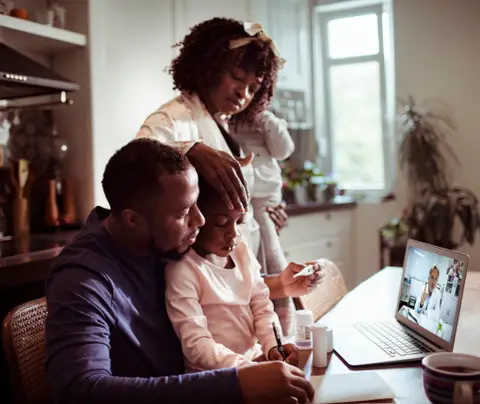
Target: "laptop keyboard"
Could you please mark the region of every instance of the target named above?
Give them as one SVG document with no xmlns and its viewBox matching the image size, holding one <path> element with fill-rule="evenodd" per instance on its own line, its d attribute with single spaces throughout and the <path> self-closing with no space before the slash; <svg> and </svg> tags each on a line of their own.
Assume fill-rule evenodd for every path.
<svg viewBox="0 0 480 404">
<path fill-rule="evenodd" d="M 389 322 L 376 322 L 374 323 L 359 323 L 354 325 L 356 329 L 369 339 L 389 355 L 393 357 L 405 356 L 415 354 L 432 352 L 433 350 L 421 341 L 417 339 L 412 335 L 408 333 L 400 326 Z"/>
</svg>

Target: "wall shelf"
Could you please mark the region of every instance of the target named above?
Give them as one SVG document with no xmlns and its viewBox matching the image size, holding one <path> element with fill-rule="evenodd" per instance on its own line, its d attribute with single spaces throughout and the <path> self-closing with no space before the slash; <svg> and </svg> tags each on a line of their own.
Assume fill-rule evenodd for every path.
<svg viewBox="0 0 480 404">
<path fill-rule="evenodd" d="M 4 15 L 0 15 L 0 41 L 9 44 L 14 44 L 15 48 L 21 51 L 32 52 L 46 54 L 53 54 L 75 48 L 86 46 L 87 40 L 85 35 L 45 25 L 30 21 Z"/>
</svg>

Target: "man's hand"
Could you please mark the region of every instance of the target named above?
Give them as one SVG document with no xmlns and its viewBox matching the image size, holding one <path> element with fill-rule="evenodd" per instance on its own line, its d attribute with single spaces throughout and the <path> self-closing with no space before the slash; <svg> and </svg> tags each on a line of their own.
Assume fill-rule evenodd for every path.
<svg viewBox="0 0 480 404">
<path fill-rule="evenodd" d="M 243 158 L 236 158 L 226 152 L 217 150 L 202 143 L 197 143 L 188 151 L 187 156 L 190 161 L 199 174 L 217 191 L 225 204 L 231 209 L 248 209 L 249 194 L 246 182 L 242 172 L 240 168 L 252 162 L 253 154 Z"/>
<path fill-rule="evenodd" d="M 429 293 L 429 289 L 427 284 L 426 283 L 423 289 L 423 292 L 421 296 L 420 303 L 420 307 L 424 307 L 423 306 L 425 303 Z"/>
<path fill-rule="evenodd" d="M 284 344 L 283 347 L 286 357 L 285 362 L 293 366 L 298 366 L 299 360 L 298 349 L 292 344 Z M 270 361 L 283 361 L 283 358 L 277 347 L 272 347 L 268 354 Z"/>
<path fill-rule="evenodd" d="M 287 267 L 280 275 L 285 295 L 289 297 L 299 297 L 310 293 L 320 282 L 324 274 L 322 274 L 322 264 L 316 261 L 314 262 L 306 263 L 305 265 L 294 263 L 289 263 Z M 313 265 L 314 273 L 308 276 L 300 276 L 294 279 L 294 275 L 302 270 L 307 265 Z"/>
<path fill-rule="evenodd" d="M 274 362 L 266 362 L 238 368 L 238 375 L 240 387 L 244 400 L 245 404 L 273 404 L 294 403 L 305 404 L 314 398 L 314 391 L 312 386 L 306 379 L 304 374 L 301 370 L 283 362 L 276 361 Z"/>
<path fill-rule="evenodd" d="M 427 292 L 423 292 L 421 298 L 420 302 L 420 306 L 423 306 L 424 305 L 427 298 L 428 297 L 428 293 Z"/>
</svg>

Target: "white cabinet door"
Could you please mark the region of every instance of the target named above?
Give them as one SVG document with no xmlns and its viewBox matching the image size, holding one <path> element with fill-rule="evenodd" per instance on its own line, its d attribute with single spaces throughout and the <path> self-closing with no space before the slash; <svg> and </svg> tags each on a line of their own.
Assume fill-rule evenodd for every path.
<svg viewBox="0 0 480 404">
<path fill-rule="evenodd" d="M 309 5 L 308 0 L 268 0 L 269 5 L 268 9 L 270 17 L 269 24 L 269 30 L 270 34 L 277 44 L 284 58 L 287 62 L 279 75 L 278 88 L 293 90 L 307 90 L 310 79 L 310 40 L 309 29 L 310 25 L 309 16 Z"/>
<path fill-rule="evenodd" d="M 247 20 L 249 16 L 249 0 L 174 0 L 175 32 L 175 37 L 178 42 L 190 31 L 188 30 L 198 23 L 216 17 L 226 17 L 241 20 Z"/>
<path fill-rule="evenodd" d="M 272 34 L 271 29 L 272 11 L 270 8 L 270 0 L 248 0 L 248 20 L 256 22 L 262 25 L 263 29 L 270 35 Z"/>
<path fill-rule="evenodd" d="M 336 262 L 341 258 L 343 252 L 341 250 L 342 246 L 340 237 L 330 237 L 326 238 L 322 238 L 293 246 L 289 248 L 285 249 L 284 253 L 288 261 L 292 261 L 300 263 L 323 258 Z"/>
</svg>

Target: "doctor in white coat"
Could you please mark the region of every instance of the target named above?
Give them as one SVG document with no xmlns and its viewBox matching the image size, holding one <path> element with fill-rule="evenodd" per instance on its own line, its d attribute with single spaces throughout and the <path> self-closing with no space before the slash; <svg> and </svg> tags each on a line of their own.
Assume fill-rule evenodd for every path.
<svg viewBox="0 0 480 404">
<path fill-rule="evenodd" d="M 229 207 L 248 209 L 246 221 L 243 232 L 256 256 L 261 249 L 259 227 L 253 216 L 253 210 L 250 206 L 248 190 L 253 186 L 254 174 L 251 162 L 252 156 L 245 156 L 239 145 L 229 133 L 227 121 L 223 118 L 228 115 L 234 123 L 250 121 L 266 109 L 272 96 L 279 68 L 284 64 L 276 46 L 259 24 L 249 23 L 223 18 L 214 18 L 194 26 L 179 45 L 179 54 L 172 62 L 169 70 L 172 75 L 175 89 L 180 90 L 180 95 L 165 104 L 148 116 L 136 136 L 154 138 L 165 143 L 188 155 L 189 159 L 201 176 L 207 180 Z M 271 299 L 300 296 L 309 293 L 321 277 L 319 271 L 305 279 L 292 277 L 304 267 L 291 262 L 281 274 L 265 277 L 265 282 L 269 288 Z M 281 228 L 283 216 L 281 209 L 273 209 L 272 218 Z"/>
<path fill-rule="evenodd" d="M 440 273 L 439 269 L 435 266 L 429 270 L 429 277 L 427 282 L 422 290 L 421 295 L 417 299 L 415 306 L 415 311 L 426 316 L 430 319 L 437 322 L 440 314 L 440 292 L 436 289 Z"/>
</svg>

